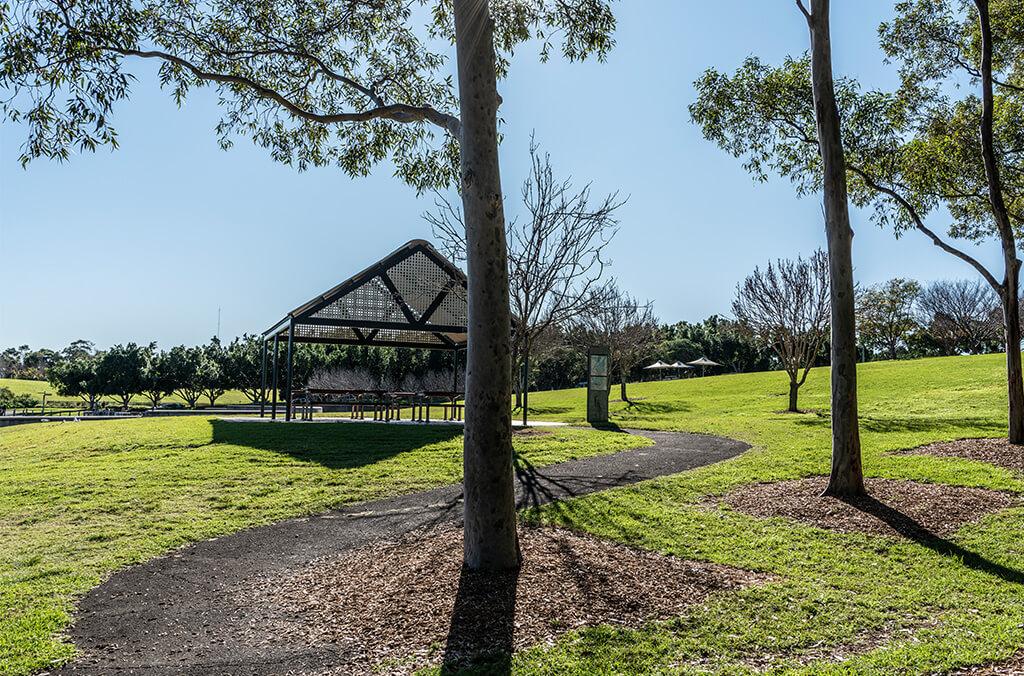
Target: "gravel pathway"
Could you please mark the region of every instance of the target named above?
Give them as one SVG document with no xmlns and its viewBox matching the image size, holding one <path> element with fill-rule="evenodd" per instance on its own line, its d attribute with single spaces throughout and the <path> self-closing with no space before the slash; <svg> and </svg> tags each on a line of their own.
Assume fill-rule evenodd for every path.
<svg viewBox="0 0 1024 676">
<path fill-rule="evenodd" d="M 424 492 L 353 505 L 312 517 L 293 519 L 198 543 L 171 554 L 119 572 L 82 598 L 70 636 L 83 654 L 55 672 L 59 674 L 286 674 L 316 673 L 339 661 L 329 646 L 283 645 L 265 640 L 261 610 L 239 602 L 239 592 L 253 581 L 287 569 L 296 569 L 311 561 L 441 523 L 458 523 L 461 516 L 461 486 L 455 485 Z M 749 448 L 745 443 L 718 437 L 682 433 L 635 431 L 656 441 L 651 447 L 566 462 L 537 469 L 530 466 L 517 467 L 517 499 L 522 508 L 673 474 L 733 457 Z"/>
</svg>

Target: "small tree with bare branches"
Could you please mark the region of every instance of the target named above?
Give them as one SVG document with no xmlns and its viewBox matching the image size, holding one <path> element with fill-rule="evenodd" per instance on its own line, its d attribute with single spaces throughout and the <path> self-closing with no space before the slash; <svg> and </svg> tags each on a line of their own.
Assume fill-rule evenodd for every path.
<svg viewBox="0 0 1024 676">
<path fill-rule="evenodd" d="M 614 282 L 610 282 L 604 289 L 596 310 L 579 317 L 575 324 L 573 334 L 577 342 L 584 342 L 588 345 L 605 345 L 610 351 L 611 373 L 618 376 L 620 385 L 620 400 L 632 406 L 627 394 L 627 382 L 631 369 L 642 360 L 650 356 L 660 340 L 659 325 L 651 302 L 641 302 L 618 288 Z"/>
<path fill-rule="evenodd" d="M 917 298 L 916 306 L 921 323 L 946 355 L 953 355 L 961 352 L 980 353 L 997 349 L 1001 338 L 1001 311 L 999 298 L 988 285 L 979 280 L 939 280 L 925 287 Z"/>
<path fill-rule="evenodd" d="M 741 326 L 759 341 L 773 349 L 790 380 L 788 412 L 798 412 L 798 390 L 803 385 L 826 338 L 830 321 L 830 297 L 828 256 L 819 249 L 807 261 L 799 257 L 795 260 L 780 259 L 762 271 L 758 268 L 738 286 L 732 310 Z"/>
<path fill-rule="evenodd" d="M 625 203 L 615 192 L 596 201 L 592 201 L 590 183 L 577 190 L 571 177 L 564 179 L 556 178 L 548 153 L 541 154 L 537 143 L 531 138 L 530 146 L 531 170 L 520 191 L 527 218 L 510 220 L 506 227 L 511 308 L 514 316 L 512 352 L 514 368 L 522 369 L 523 376 L 516 391 L 516 405 L 522 407 L 524 424 L 527 418 L 529 370 L 530 360 L 541 336 L 554 327 L 564 326 L 582 315 L 597 311 L 605 294 L 604 272 L 609 262 L 603 253 L 619 227 L 614 213 Z M 465 259 L 465 229 L 460 208 L 439 194 L 435 211 L 424 215 L 449 256 L 457 260 Z"/>
</svg>

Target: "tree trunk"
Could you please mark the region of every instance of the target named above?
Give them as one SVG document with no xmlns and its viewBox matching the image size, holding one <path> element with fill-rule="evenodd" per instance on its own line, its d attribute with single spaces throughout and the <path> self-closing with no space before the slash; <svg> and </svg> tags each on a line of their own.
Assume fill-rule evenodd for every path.
<svg viewBox="0 0 1024 676">
<path fill-rule="evenodd" d="M 790 381 L 789 394 L 789 405 L 788 412 L 799 413 L 798 404 L 798 392 L 800 385 L 795 379 Z"/>
<path fill-rule="evenodd" d="M 515 569 L 520 563 L 514 496 L 511 433 L 511 327 L 506 240 L 498 157 L 496 72 L 491 18 L 486 0 L 454 0 L 461 125 L 460 174 L 466 230 L 468 283 L 468 341 L 466 371 L 466 402 L 464 446 L 464 562 L 467 568 L 481 570 Z"/>
<path fill-rule="evenodd" d="M 1006 345 L 1006 358 L 1008 393 L 1008 441 L 1013 444 L 1024 444 L 1024 376 L 1022 376 L 1022 363 L 1020 347 L 1021 335 L 1021 325 L 1019 313 L 1019 297 L 1018 293 L 1019 273 L 1013 275 L 1012 284 L 1008 273 L 1007 285 L 1008 290 L 1003 301 L 1004 323 L 1004 330 Z M 1008 291 L 1012 286 L 1012 293 Z"/>
<path fill-rule="evenodd" d="M 833 82 L 829 20 L 829 0 L 811 0 L 811 12 L 808 17 L 812 52 L 812 84 L 818 137 L 823 167 L 825 220 L 828 248 L 831 294 L 831 386 L 832 468 L 825 495 L 842 496 L 861 495 L 865 493 L 863 478 L 858 422 L 856 372 L 856 333 L 852 252 L 853 231 L 850 226 L 848 207 L 845 159 L 842 144 L 840 122 Z"/>
<path fill-rule="evenodd" d="M 980 128 L 981 147 L 986 173 L 990 205 L 999 234 L 1004 258 L 1005 276 L 1001 293 L 1003 303 L 1005 345 L 1007 365 L 1008 405 L 1008 440 L 1014 444 L 1024 444 L 1024 386 L 1022 382 L 1020 343 L 1021 335 L 1019 309 L 1019 273 L 1021 261 L 1017 258 L 1015 237 L 1004 198 L 999 168 L 995 152 L 993 124 L 994 110 L 993 79 L 993 45 L 988 0 L 975 0 L 979 15 L 979 25 L 981 36 L 981 57 L 982 114 Z"/>
<path fill-rule="evenodd" d="M 627 396 L 627 382 L 626 375 L 624 372 L 620 374 L 620 397 L 621 401 L 627 404 L 632 405 Z"/>
</svg>

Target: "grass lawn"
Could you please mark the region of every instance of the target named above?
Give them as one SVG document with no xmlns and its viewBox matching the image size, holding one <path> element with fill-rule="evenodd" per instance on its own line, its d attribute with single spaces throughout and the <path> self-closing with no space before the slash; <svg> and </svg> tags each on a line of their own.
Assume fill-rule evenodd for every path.
<svg viewBox="0 0 1024 676">
<path fill-rule="evenodd" d="M 47 382 L 43 381 L 20 379 L 0 378 L 0 387 L 6 387 L 10 389 L 16 394 L 31 394 L 41 401 L 43 392 L 48 393 L 48 401 L 74 402 L 78 405 L 82 401 L 76 397 L 63 396 L 56 393 L 56 389 Z M 216 400 L 217 406 L 226 405 L 249 404 L 251 403 L 240 391 L 230 390 Z M 184 404 L 184 400 L 176 394 L 172 394 L 164 399 L 162 403 L 177 403 Z M 148 406 L 147 401 L 142 396 L 136 396 L 132 402 L 132 406 Z M 199 406 L 208 405 L 208 400 L 203 396 L 199 402 Z M 113 398 L 105 397 L 104 401 L 114 402 Z"/>
<path fill-rule="evenodd" d="M 368 424 L 268 425 L 191 417 L 26 425 L 0 429 L 0 674 L 29 674 L 68 659 L 75 650 L 55 634 L 68 626 L 74 600 L 119 567 L 149 559 L 191 542 L 298 515 L 323 511 L 328 507 L 456 482 L 461 479 L 461 429 L 454 427 L 385 426 Z M 516 452 L 537 465 L 646 445 L 646 439 L 614 433 L 554 428 L 549 435 L 515 437 Z"/>
<path fill-rule="evenodd" d="M 606 627 L 573 633 L 551 648 L 527 651 L 514 657 L 516 673 L 814 673 L 819 674 L 941 673 L 955 667 L 1006 658 L 1024 644 L 1024 508 L 1007 510 L 965 527 L 949 543 L 921 543 L 866 535 L 829 532 L 781 519 L 757 519 L 722 506 L 695 504 L 742 484 L 826 474 L 829 466 L 828 372 L 817 368 L 801 393 L 801 406 L 814 412 L 785 415 L 787 380 L 781 373 L 734 375 L 629 386 L 636 407 L 613 402 L 616 420 L 623 425 L 717 433 L 749 441 L 755 449 L 733 460 L 680 475 L 542 508 L 527 518 L 562 525 L 682 557 L 734 565 L 778 575 L 778 582 L 716 597 L 675 620 L 636 631 Z M 1024 492 L 1022 476 L 992 466 L 957 459 L 891 455 L 886 452 L 939 440 L 1004 434 L 1005 402 L 1002 355 L 865 364 L 859 368 L 864 464 L 866 475 Z M 582 420 L 585 403 L 581 390 L 530 395 L 538 418 Z"/>
</svg>

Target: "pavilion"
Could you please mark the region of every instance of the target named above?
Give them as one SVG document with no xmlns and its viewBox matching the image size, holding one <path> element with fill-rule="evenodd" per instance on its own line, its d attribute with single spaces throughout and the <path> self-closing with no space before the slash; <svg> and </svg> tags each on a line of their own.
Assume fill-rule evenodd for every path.
<svg viewBox="0 0 1024 676">
<path fill-rule="evenodd" d="M 451 351 L 463 350 L 467 342 L 467 281 L 464 273 L 425 240 L 412 240 L 359 273 L 295 309 L 262 334 L 262 401 L 266 403 L 268 343 L 272 343 L 273 363 L 270 386 L 272 395 L 271 417 L 276 418 L 277 407 L 279 346 L 285 342 L 286 364 L 284 377 L 285 421 L 293 418 L 293 346 L 297 343 L 312 343 L 417 348 Z"/>
</svg>

